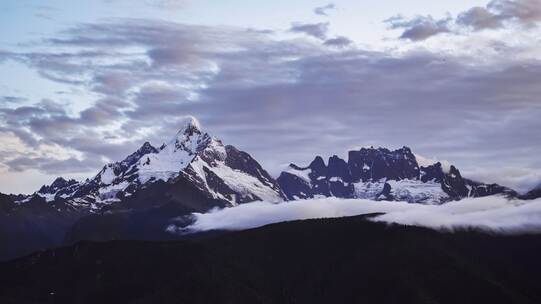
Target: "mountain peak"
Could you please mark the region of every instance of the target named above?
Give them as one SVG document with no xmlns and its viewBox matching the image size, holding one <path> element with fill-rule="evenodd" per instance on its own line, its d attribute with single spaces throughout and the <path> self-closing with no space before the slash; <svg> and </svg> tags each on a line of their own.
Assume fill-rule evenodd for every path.
<svg viewBox="0 0 541 304">
<path fill-rule="evenodd" d="M 67 183 L 67 180 L 62 177 L 58 177 L 53 181 L 52 186 L 57 186 Z"/>
<path fill-rule="evenodd" d="M 138 149 L 138 150 L 128 157 L 129 158 L 135 155 L 140 156 L 150 153 L 156 153 L 159 151 L 147 141 Z"/>
<path fill-rule="evenodd" d="M 71 179 L 67 180 L 62 177 L 58 177 L 49 185 L 43 185 L 37 192 L 37 193 L 42 194 L 49 194 L 54 196 L 48 196 L 48 201 L 53 199 L 55 194 L 61 190 L 67 188 L 76 184 L 78 184 L 78 182 L 73 179 Z"/>
<path fill-rule="evenodd" d="M 184 121 L 183 125 L 173 138 L 166 144 L 162 146 L 160 150 L 168 146 L 172 146 L 176 147 L 176 149 L 184 147 L 185 150 L 190 146 L 195 144 L 196 145 L 189 150 L 195 151 L 195 149 L 200 143 L 202 137 L 209 137 L 209 135 L 202 132 L 200 123 L 196 118 L 192 116 L 188 116 Z"/>
<path fill-rule="evenodd" d="M 185 121 L 182 128 L 181 128 L 177 134 L 180 135 L 192 135 L 195 133 L 199 133 L 199 135 L 202 131 L 200 122 L 194 117 L 192 116 L 188 116 L 185 120 Z"/>
<path fill-rule="evenodd" d="M 199 121 L 195 118 L 189 115 L 185 121 L 183 126 L 169 142 L 163 146 L 162 146 L 161 150 L 170 150 L 171 154 L 176 151 L 181 150 L 188 152 L 190 154 L 194 154 L 199 151 L 205 148 L 213 139 L 209 134 L 202 131 Z"/>
</svg>

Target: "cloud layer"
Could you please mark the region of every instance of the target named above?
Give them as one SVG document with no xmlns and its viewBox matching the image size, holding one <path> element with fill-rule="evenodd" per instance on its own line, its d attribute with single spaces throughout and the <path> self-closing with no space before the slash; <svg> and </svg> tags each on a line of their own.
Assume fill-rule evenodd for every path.
<svg viewBox="0 0 541 304">
<path fill-rule="evenodd" d="M 541 102 L 541 65 L 537 48 L 500 40 L 480 39 L 458 43 L 449 51 L 422 47 L 396 51 L 364 49 L 346 37 L 329 35 L 330 23 L 296 23 L 278 35 L 276 30 L 205 26 L 142 19 L 111 19 L 102 22 L 78 24 L 42 41 L 35 41 L 28 51 L 0 51 L 0 60 L 23 65 L 49 81 L 65 86 L 71 95 L 59 94 L 54 98 L 36 100 L 8 95 L 0 97 L 0 136 L 18 143 L 16 148 L 0 147 L 0 167 L 13 171 L 23 171 L 32 168 L 51 174 L 78 172 L 95 173 L 104 162 L 122 159 L 147 140 L 158 146 L 175 133 L 183 117 L 190 115 L 198 117 L 209 132 L 250 153 L 275 175 L 289 162 L 307 164 L 317 155 L 345 154 L 346 150 L 362 146 L 411 147 L 415 153 L 449 160 L 462 170 L 509 185 L 541 171 L 541 162 L 537 157 L 541 150 Z M 485 9 L 506 17 L 502 24 L 517 23 L 527 26 L 536 22 L 538 15 L 531 1 L 493 1 Z M 390 21 L 396 28 L 405 29 L 403 37 L 420 41 L 436 33 L 446 32 L 451 21 L 421 17 L 411 20 L 396 18 Z M 519 168 L 522 175 L 507 181 L 497 168 Z"/>
<path fill-rule="evenodd" d="M 508 200 L 502 197 L 494 196 L 484 198 L 466 199 L 441 205 L 410 204 L 405 202 L 380 202 L 368 200 L 328 198 L 296 201 L 278 204 L 263 202 L 256 202 L 219 210 L 215 210 L 205 214 L 194 213 L 195 223 L 185 228 L 178 228 L 174 225 L 168 226 L 168 231 L 179 233 L 186 233 L 213 230 L 242 230 L 285 221 L 319 218 L 341 217 L 375 213 L 386 213 L 372 219 L 375 221 L 420 226 L 436 229 L 449 230 L 468 228 L 478 228 L 489 232 L 514 234 L 523 233 L 541 233 L 541 199 L 530 201 Z"/>
</svg>

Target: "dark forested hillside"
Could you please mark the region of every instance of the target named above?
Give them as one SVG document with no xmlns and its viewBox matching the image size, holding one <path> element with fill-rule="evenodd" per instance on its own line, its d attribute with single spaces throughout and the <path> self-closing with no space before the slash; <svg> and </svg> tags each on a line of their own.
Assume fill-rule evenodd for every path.
<svg viewBox="0 0 541 304">
<path fill-rule="evenodd" d="M 46 251 L 0 265 L 0 300 L 4 303 L 362 303 L 541 303 L 541 284 L 538 279 L 541 263 L 537 256 L 541 249 L 541 235 L 499 236 L 470 231 L 442 233 L 427 229 L 369 222 L 361 216 L 347 218 L 311 220 L 282 223 L 255 229 L 172 242 L 113 241 L 109 242 L 81 242 L 69 247 Z"/>
</svg>

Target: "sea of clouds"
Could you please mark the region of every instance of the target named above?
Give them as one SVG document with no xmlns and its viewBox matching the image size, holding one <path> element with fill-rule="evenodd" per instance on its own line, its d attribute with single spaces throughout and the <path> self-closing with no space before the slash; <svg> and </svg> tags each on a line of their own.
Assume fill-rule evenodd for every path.
<svg viewBox="0 0 541 304">
<path fill-rule="evenodd" d="M 532 233 L 541 233 L 541 199 L 527 201 L 523 200 L 512 200 L 499 196 L 480 198 L 470 198 L 439 205 L 412 204 L 405 202 L 392 202 L 357 199 L 322 198 L 287 202 L 278 204 L 260 201 L 223 209 L 216 209 L 206 213 L 192 213 L 195 221 L 190 225 L 184 228 L 179 228 L 174 225 L 168 226 L 168 231 L 180 233 L 186 233 L 213 230 L 240 230 L 258 227 L 273 223 L 295 220 L 318 218 L 330 218 L 375 213 L 385 213 L 371 219 L 374 221 L 419 226 L 442 230 L 451 230 L 466 228 L 478 228 L 486 231 L 509 234 Z"/>
</svg>

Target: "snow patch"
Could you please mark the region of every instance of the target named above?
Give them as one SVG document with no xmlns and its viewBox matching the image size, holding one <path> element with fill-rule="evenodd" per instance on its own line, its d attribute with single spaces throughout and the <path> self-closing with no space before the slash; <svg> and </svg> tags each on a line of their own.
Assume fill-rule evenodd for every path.
<svg viewBox="0 0 541 304">
<path fill-rule="evenodd" d="M 218 162 L 216 166 L 207 167 L 212 171 L 221 178 L 222 178 L 226 185 L 242 195 L 247 196 L 255 195 L 262 200 L 276 203 L 282 201 L 279 193 L 273 189 L 264 184 L 258 179 L 252 176 L 238 170 L 235 170 L 225 165 L 224 163 Z"/>
<path fill-rule="evenodd" d="M 303 170 L 299 170 L 292 167 L 290 167 L 286 172 L 296 176 L 300 178 L 304 181 L 309 185 L 311 184 L 311 180 L 309 174 L 312 173 L 312 170 L 308 168 Z M 320 180 L 320 178 L 326 178 L 324 177 L 319 177 L 316 179 Z"/>
<path fill-rule="evenodd" d="M 35 193 L 39 196 L 43 198 L 45 198 L 46 202 L 51 202 L 55 200 L 56 193 L 51 194 L 49 193 L 41 194 L 43 193 Z"/>
<path fill-rule="evenodd" d="M 112 183 L 116 177 L 112 168 L 112 165 L 110 164 L 105 167 L 99 175 L 100 175 L 100 180 L 102 184 L 108 185 Z"/>
<path fill-rule="evenodd" d="M 436 158 L 428 158 L 418 154 L 414 154 L 414 155 L 419 166 L 426 167 L 433 165 L 438 162 L 440 162 L 442 169 L 444 173 L 449 173 L 451 165 L 449 161 L 445 160 L 439 160 Z"/>
<path fill-rule="evenodd" d="M 124 182 L 114 185 L 110 185 L 106 187 L 103 187 L 98 190 L 100 200 L 105 200 L 116 199 L 116 197 L 117 193 L 123 191 L 129 186 L 129 182 L 125 181 L 122 181 Z"/>
<path fill-rule="evenodd" d="M 383 189 L 384 185 L 384 182 L 360 182 L 358 183 L 354 183 L 354 193 L 355 197 L 362 199 L 375 199 L 377 195 L 381 193 Z"/>
<path fill-rule="evenodd" d="M 391 194 L 395 196 L 396 199 L 411 202 L 430 204 L 441 204 L 444 200 L 449 198 L 448 194 L 443 191 L 441 187 L 441 184 L 433 181 L 422 182 L 418 180 L 403 179 L 398 181 L 390 180 L 386 181 L 391 185 Z"/>
</svg>

